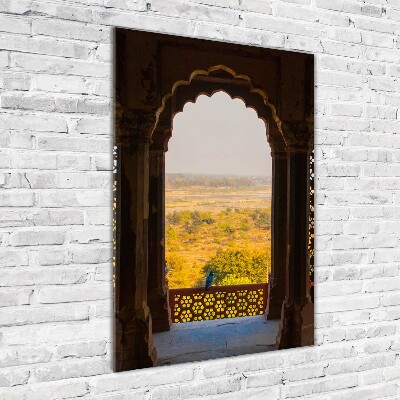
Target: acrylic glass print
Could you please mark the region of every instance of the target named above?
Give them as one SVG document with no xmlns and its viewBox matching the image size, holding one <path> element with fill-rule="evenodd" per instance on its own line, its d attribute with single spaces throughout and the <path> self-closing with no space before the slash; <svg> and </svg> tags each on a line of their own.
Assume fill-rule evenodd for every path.
<svg viewBox="0 0 400 400">
<path fill-rule="evenodd" d="M 312 345 L 314 341 L 313 272 L 313 214 L 314 60 L 312 55 L 121 29 L 115 29 L 115 163 L 114 200 L 115 256 L 114 260 L 115 370 L 119 371 Z"/>
</svg>

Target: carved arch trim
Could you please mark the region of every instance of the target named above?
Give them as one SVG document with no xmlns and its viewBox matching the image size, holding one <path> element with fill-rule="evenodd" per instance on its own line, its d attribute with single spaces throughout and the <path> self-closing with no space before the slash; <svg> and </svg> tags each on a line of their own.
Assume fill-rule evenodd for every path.
<svg viewBox="0 0 400 400">
<path fill-rule="evenodd" d="M 242 82 L 246 82 L 249 88 L 248 92 L 250 95 L 255 94 L 259 96 L 266 109 L 270 111 L 270 116 L 275 123 L 282 140 L 285 144 L 285 136 L 282 127 L 282 122 L 277 113 L 275 105 L 270 102 L 268 95 L 265 90 L 255 87 L 250 77 L 244 74 L 240 74 L 223 64 L 211 66 L 208 70 L 200 69 L 194 70 L 188 79 L 175 82 L 170 91 L 162 97 L 161 105 L 156 112 L 156 125 L 157 127 L 160 117 L 169 104 L 179 88 L 191 85 L 194 80 L 199 77 L 208 77 L 212 78 L 212 74 L 219 72 L 224 72 L 228 74 L 239 83 Z M 193 98 L 187 100 L 187 102 L 195 102 L 197 97 L 202 94 L 209 96 L 219 91 L 223 91 L 228 94 L 231 98 L 239 98 L 245 103 L 246 107 L 254 109 L 258 117 L 268 124 L 269 122 L 260 115 L 260 110 L 247 101 L 247 99 L 240 96 L 231 95 L 228 90 L 221 88 L 215 90 L 210 93 L 206 91 L 199 90 Z M 178 110 L 171 115 L 171 121 L 176 114 L 183 110 Z"/>
</svg>

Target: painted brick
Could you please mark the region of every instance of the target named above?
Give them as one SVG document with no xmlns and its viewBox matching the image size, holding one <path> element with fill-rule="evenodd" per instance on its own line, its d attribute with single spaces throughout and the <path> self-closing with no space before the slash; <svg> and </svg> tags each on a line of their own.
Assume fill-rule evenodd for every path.
<svg viewBox="0 0 400 400">
<path fill-rule="evenodd" d="M 62 153 L 64 154 L 56 154 L 56 165 L 58 169 L 63 170 L 72 170 L 85 171 L 90 170 L 90 155 L 86 154 Z"/>
<path fill-rule="evenodd" d="M 6 193 L 2 192 L 4 193 L 0 193 L 0 206 L 5 207 L 29 207 L 34 205 L 35 201 L 35 194 L 31 192 L 20 193 L 19 192 L 18 197 L 10 193 Z"/>
<path fill-rule="evenodd" d="M 0 351 L 0 365 L 2 368 L 7 367 L 21 365 L 25 365 L 48 362 L 52 356 L 52 351 L 45 347 L 17 347 L 17 349 L 14 348 L 9 350 Z"/>
<path fill-rule="evenodd" d="M 319 312 L 347 311 L 348 310 L 367 309 L 371 308 L 378 307 L 379 303 L 379 297 L 370 295 L 360 295 L 354 296 L 355 295 L 351 296 L 334 299 L 321 299 L 319 307 Z M 349 299 L 351 299 L 351 304 L 349 304 Z"/>
<path fill-rule="evenodd" d="M 48 382 L 39 384 L 33 385 L 27 390 L 26 395 L 26 400 L 40 400 L 44 397 L 49 400 L 53 400 L 74 398 L 78 398 L 87 395 L 89 392 L 89 386 L 86 381 L 67 380 L 57 382 L 53 382 L 50 386 Z"/>
<path fill-rule="evenodd" d="M 0 3 L 0 12 L 4 13 L 15 14 L 23 14 L 29 11 L 30 11 L 30 7 L 31 3 L 29 0 L 22 0 L 18 2 L 9 2 L 6 0 L 1 0 Z"/>
<path fill-rule="evenodd" d="M 63 225 L 83 225 L 84 221 L 83 212 L 78 210 L 63 210 L 43 209 L 31 213 L 25 216 L 28 221 L 32 221 L 33 225 L 38 226 L 50 226 L 54 225 L 58 226 Z"/>
<path fill-rule="evenodd" d="M 11 369 L 4 369 L 0 371 L 0 387 L 8 387 L 26 384 L 30 376 L 30 372 L 26 370 L 23 370 L 19 369 L 18 371 L 14 371 Z"/>
<path fill-rule="evenodd" d="M 3 328 L 3 340 L 5 344 L 9 346 L 32 345 L 41 345 L 45 344 L 49 347 L 60 343 L 60 341 L 65 342 L 90 340 L 94 337 L 98 338 L 102 340 L 109 336 L 107 330 L 112 328 L 108 321 L 106 322 L 100 320 L 91 322 L 85 321 L 77 321 L 60 322 L 56 324 L 38 324 L 14 327 Z"/>
<path fill-rule="evenodd" d="M 24 305 L 30 304 L 30 298 L 33 292 L 33 289 L 28 288 L 20 289 L 22 288 L 17 289 L 1 288 L 0 291 L 0 307 L 6 307 Z"/>
<path fill-rule="evenodd" d="M 278 372 L 264 372 L 255 374 L 251 374 L 247 375 L 246 373 L 247 378 L 246 383 L 247 381 L 247 387 L 251 388 L 258 387 L 266 387 L 276 385 L 282 382 L 282 380 L 284 376 L 284 372 L 280 371 L 276 371 Z"/>
<path fill-rule="evenodd" d="M 205 381 L 194 381 L 189 384 L 183 384 L 178 387 L 181 398 L 190 398 L 196 395 L 205 396 L 220 394 L 226 393 L 232 391 L 239 390 L 244 379 L 242 375 L 238 376 L 228 377 L 219 377 L 221 378 Z"/>
<path fill-rule="evenodd" d="M 98 300 L 110 298 L 111 294 L 111 291 L 108 287 L 108 285 L 95 286 L 81 285 L 76 285 L 78 286 L 49 287 L 41 289 L 38 294 L 38 299 L 40 303 L 50 304 L 54 303 L 73 302 L 80 302 L 90 300 Z"/>
<path fill-rule="evenodd" d="M 299 395 L 316 394 L 322 393 L 327 391 L 356 387 L 358 384 L 358 377 L 353 375 L 347 375 L 349 376 L 334 378 L 322 379 L 318 379 L 311 383 L 306 383 L 292 384 L 287 386 L 286 393 L 286 398 L 298 397 Z"/>
<path fill-rule="evenodd" d="M 43 366 L 39 366 L 35 368 L 34 375 L 37 382 L 46 382 L 72 378 L 89 376 L 107 373 L 110 372 L 110 365 L 105 360 L 97 359 L 91 360 L 68 360 L 61 363 L 48 363 Z"/>
<path fill-rule="evenodd" d="M 8 307 L 7 309 L 3 309 L 0 318 L 0 326 L 9 326 L 39 324 L 50 322 L 77 321 L 84 321 L 89 319 L 89 307 L 84 304 L 71 303 L 73 304 L 63 304 L 47 305 L 46 308 L 42 307 L 32 306 L 28 308 L 16 307 Z M 48 350 L 52 356 L 52 350 Z"/>
<path fill-rule="evenodd" d="M 77 107 L 77 112 L 81 113 L 92 114 L 105 115 L 109 115 L 111 111 L 111 106 L 109 100 L 105 99 L 106 100 L 98 100 L 87 99 L 83 100 L 78 100 Z"/>
<path fill-rule="evenodd" d="M 5 94 L 1 96 L 1 108 L 17 109 L 28 110 L 51 111 L 50 112 L 55 110 L 54 100 L 50 98 L 28 95 L 23 96 L 20 94 L 13 93 L 11 94 Z"/>
<path fill-rule="evenodd" d="M 74 229 L 68 232 L 67 236 L 67 240 L 68 240 L 72 243 L 94 243 L 92 242 L 100 243 L 98 242 L 110 243 L 112 240 L 112 231 L 110 227 L 87 227 L 83 229 Z"/>
<path fill-rule="evenodd" d="M 109 28 L 90 26 L 74 22 L 54 20 L 41 20 L 32 20 L 32 32 L 36 35 L 43 35 L 53 37 L 58 37 L 68 39 L 73 39 L 87 41 L 100 42 L 108 42 L 110 38 Z"/>
<path fill-rule="evenodd" d="M 77 128 L 76 128 L 78 133 L 89 134 L 97 134 L 97 135 L 101 134 L 106 135 L 110 133 L 110 128 L 111 128 L 109 119 L 82 118 L 78 121 Z"/>
<path fill-rule="evenodd" d="M 377 395 L 379 392 L 379 396 L 384 396 L 389 398 L 396 393 L 396 388 L 392 385 L 375 385 L 372 387 L 368 387 L 358 388 L 348 393 L 333 394 L 331 398 L 333 400 L 351 400 L 372 399 L 378 399 Z"/>
<path fill-rule="evenodd" d="M 107 188 L 111 187 L 112 183 L 112 175 L 109 173 L 88 173 L 83 176 L 79 173 L 61 173 L 58 176 L 57 188 L 62 188 Z"/>
<path fill-rule="evenodd" d="M 98 265 L 96 269 L 95 276 L 95 280 L 98 281 L 106 281 L 108 282 L 112 281 L 113 274 L 112 269 L 109 265 L 105 264 L 101 265 Z"/>
<path fill-rule="evenodd" d="M 349 311 L 343 312 L 334 319 L 341 325 L 347 325 L 360 324 L 367 323 L 369 322 L 371 318 L 371 313 L 368 311 L 362 310 L 359 310 L 355 311 Z"/>
<path fill-rule="evenodd" d="M 36 55 L 33 59 L 30 54 L 19 53 L 11 53 L 11 61 L 13 66 L 18 70 L 30 71 L 38 73 L 60 74 L 69 75 L 85 76 L 102 77 L 106 77 L 110 76 L 111 68 L 108 64 L 90 61 L 87 61 L 75 59 L 65 58 L 61 55 L 59 57 L 43 55 Z"/>
<path fill-rule="evenodd" d="M 341 56 L 356 58 L 361 58 L 362 51 L 360 46 L 355 44 L 350 44 L 325 40 L 322 40 L 321 44 L 323 49 L 323 52 L 327 54 Z"/>
<path fill-rule="evenodd" d="M 3 114 L 2 119 L 0 123 L 0 129 L 25 130 L 33 130 L 45 132 L 67 132 L 67 126 L 66 122 L 63 118 L 57 117 L 46 116 L 32 115 L 26 115 L 27 118 L 21 118 L 21 115 L 11 114 Z"/>
<path fill-rule="evenodd" d="M 299 381 L 307 379 L 316 378 L 325 376 L 325 371 L 327 364 L 321 364 L 314 366 L 310 366 L 306 368 L 302 366 L 296 368 L 292 368 L 284 371 L 283 378 L 286 382 Z"/>
<path fill-rule="evenodd" d="M 92 22 L 93 18 L 93 13 L 91 8 L 87 8 L 80 6 L 74 6 L 59 4 L 49 4 L 43 3 L 39 1 L 33 1 L 31 5 L 32 12 L 44 14 L 50 16 L 56 17 L 60 19 L 85 22 Z"/>
<path fill-rule="evenodd" d="M 83 357 L 104 356 L 106 352 L 106 341 L 101 341 L 99 342 L 87 342 L 71 343 L 63 345 L 58 346 L 56 354 L 58 358 L 62 359 L 67 358 L 79 358 Z"/>
<path fill-rule="evenodd" d="M 57 245 L 61 245 L 64 241 L 64 233 L 59 231 L 38 231 L 24 231 L 16 232 L 12 234 L 10 239 L 11 245 L 16 246 L 25 246 L 46 245 L 50 245 L 54 244 Z"/>
<path fill-rule="evenodd" d="M 80 94 L 78 93 L 88 94 L 93 93 L 90 86 L 90 82 L 85 78 L 81 77 L 69 76 L 60 76 L 54 75 L 50 76 L 43 74 L 45 75 L 38 75 L 36 79 L 35 85 L 38 90 L 47 92 L 62 93 L 71 93 Z"/>
<path fill-rule="evenodd" d="M 101 171 L 111 171 L 113 166 L 113 158 L 111 154 L 107 154 L 105 155 L 97 155 L 92 158 L 96 170 Z"/>
<path fill-rule="evenodd" d="M 66 250 L 62 249 L 54 249 L 54 248 L 50 251 L 47 250 L 49 249 L 40 249 L 38 252 L 38 261 L 39 265 L 47 266 L 48 265 L 56 265 L 65 264 L 69 263 L 67 261 Z"/>
<path fill-rule="evenodd" d="M 339 361 L 334 361 L 330 362 L 326 370 L 328 374 L 335 375 L 346 373 L 358 372 L 366 370 L 378 368 L 387 364 L 388 356 L 379 356 L 374 355 L 372 356 L 365 357 L 357 361 L 353 360 Z M 395 356 L 389 356 L 393 361 Z"/>
<path fill-rule="evenodd" d="M 112 256 L 111 249 L 107 248 L 95 248 L 95 245 L 90 247 L 78 248 L 71 250 L 72 260 L 73 263 L 86 264 L 94 264 L 108 262 L 110 261 Z"/>
<path fill-rule="evenodd" d="M 331 110 L 330 110 L 332 115 L 355 116 L 361 116 L 363 112 L 363 107 L 362 105 L 350 104 L 331 104 L 330 106 Z"/>
<path fill-rule="evenodd" d="M 134 3 L 128 2 L 124 0 L 90 0 L 97 4 L 105 5 L 107 8 L 118 9 L 133 11 L 145 11 L 146 9 L 146 2 L 144 1 L 139 1 Z M 214 6 L 213 0 L 201 0 L 200 3 L 209 4 L 213 4 Z M 83 3 L 88 3 L 84 0 L 83 0 Z M 234 1 L 237 3 L 237 1 L 235 0 Z"/>
<path fill-rule="evenodd" d="M 215 23 L 220 23 L 230 25 L 237 25 L 239 21 L 239 15 L 238 11 L 229 9 L 222 9 L 218 7 L 213 7 L 210 13 L 210 8 L 205 5 L 199 4 L 194 5 L 180 0 L 171 0 L 168 4 L 160 0 L 152 0 L 152 10 L 156 13 L 166 14 L 170 16 L 179 16 L 184 12 L 188 19 L 211 21 Z"/>
<path fill-rule="evenodd" d="M 0 47 L 3 49 L 26 53 L 33 53 L 47 55 L 85 59 L 89 56 L 91 49 L 89 45 L 75 44 L 66 47 L 66 43 L 60 40 L 56 40 L 52 39 L 35 37 L 15 36 L 10 34 L 3 34 L 0 38 Z"/>
<path fill-rule="evenodd" d="M 243 400 L 245 399 L 254 400 L 262 398 L 262 396 L 265 396 L 265 389 L 248 389 L 246 390 L 241 390 L 234 392 L 227 393 L 214 396 L 207 396 L 206 399 L 211 400 Z M 276 386 L 268 388 L 268 398 L 272 400 L 280 400 L 280 388 Z M 204 397 L 197 397 L 192 400 L 199 400 L 204 399 Z"/>
<path fill-rule="evenodd" d="M 112 219 L 112 214 L 111 210 L 103 208 L 100 208 L 96 209 L 91 209 L 86 211 L 87 220 L 90 225 L 111 225 Z"/>
<path fill-rule="evenodd" d="M 0 252 L 0 266 L 2 267 L 6 267 L 25 266 L 29 265 L 29 261 L 28 254 L 26 251 L 22 250 L 11 250 L 5 249 Z"/>
<path fill-rule="evenodd" d="M 3 32 L 7 32 L 21 34 L 28 34 L 28 36 L 31 32 L 31 26 L 30 22 L 21 18 L 14 18 L 9 16 L 1 15 L 0 16 L 0 30 Z"/>
<path fill-rule="evenodd" d="M 107 206 L 111 195 L 109 191 L 103 190 L 84 191 L 82 190 L 77 193 L 65 190 L 57 190 L 42 192 L 38 195 L 39 199 L 38 200 L 40 207 L 51 207 L 55 208 L 62 207 L 88 207 Z"/>
<path fill-rule="evenodd" d="M 245 11 L 249 11 L 257 13 L 270 14 L 272 13 L 271 3 L 269 1 L 259 0 L 251 1 L 253 0 L 244 0 L 240 2 L 240 8 Z"/>
<path fill-rule="evenodd" d="M 96 301 L 96 304 L 95 304 L 91 307 L 93 311 L 95 317 L 100 318 L 111 318 L 113 315 L 113 311 L 108 301 L 104 300 L 106 301 Z M 109 353 L 113 350 L 108 349 L 108 353 Z"/>
<path fill-rule="evenodd" d="M 87 280 L 88 274 L 84 269 L 75 269 L 71 268 L 64 270 L 59 270 L 52 268 L 54 269 L 45 269 L 29 271 L 29 270 L 22 271 L 13 269 L 13 270 L 2 272 L 3 278 L 0 286 L 13 286 L 19 284 L 24 286 L 46 284 L 61 284 L 82 283 Z"/>
<path fill-rule="evenodd" d="M 320 68 L 355 73 L 366 75 L 383 75 L 387 69 L 386 65 L 381 63 L 375 62 L 367 62 L 364 60 L 358 60 L 350 59 L 346 57 L 337 57 L 326 55 L 320 57 L 318 64 Z M 346 38 L 348 34 L 348 30 L 347 29 L 343 34 Z M 361 39 L 361 33 L 360 35 L 360 41 Z"/>
<path fill-rule="evenodd" d="M 28 75 L 20 73 L 5 73 L 2 82 L 2 87 L 6 90 L 28 91 L 31 87 L 31 77 Z"/>
<path fill-rule="evenodd" d="M 109 151 L 111 146 L 109 140 L 90 138 L 67 137 L 43 136 L 38 139 L 38 149 L 57 151 L 85 152 L 85 148 L 90 147 L 93 152 L 103 153 Z"/>
<path fill-rule="evenodd" d="M 318 293 L 319 297 L 334 296 L 338 296 L 347 295 L 360 292 L 362 286 L 362 282 L 349 282 L 345 285 L 342 285 L 338 287 L 337 282 L 325 282 L 319 284 Z"/>
<path fill-rule="evenodd" d="M 32 149 L 34 147 L 34 143 L 35 135 L 31 134 L 16 133 L 11 131 L 5 131 L 2 135 L 0 139 L 1 146 L 11 148 Z"/>
<path fill-rule="evenodd" d="M 121 380 L 117 375 L 95 377 L 90 379 L 90 383 L 93 388 L 93 392 L 97 394 L 102 393 L 108 393 L 116 390 L 121 391 L 153 386 L 162 385 L 159 393 L 163 395 L 163 390 L 165 386 L 180 382 L 182 383 L 193 380 L 194 375 L 192 369 L 183 368 L 182 366 L 177 366 L 171 371 L 164 367 L 151 371 L 136 371 L 136 373 L 128 373 L 130 379 Z M 179 393 L 179 386 L 171 386 L 177 388 Z M 176 389 L 172 389 L 173 392 Z"/>
</svg>

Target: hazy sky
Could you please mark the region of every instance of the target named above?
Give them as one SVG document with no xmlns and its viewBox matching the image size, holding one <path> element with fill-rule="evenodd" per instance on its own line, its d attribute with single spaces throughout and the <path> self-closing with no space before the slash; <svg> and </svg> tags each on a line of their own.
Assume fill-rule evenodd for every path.
<svg viewBox="0 0 400 400">
<path fill-rule="evenodd" d="M 173 131 L 166 155 L 166 173 L 175 173 L 226 174 L 235 175 L 249 175 L 260 176 L 271 175 L 271 164 L 270 149 L 267 142 L 264 122 L 258 118 L 254 110 L 246 107 L 242 100 L 232 99 L 225 93 L 219 91 L 210 98 L 203 95 L 199 96 L 195 104 L 191 103 L 186 104 L 182 113 L 177 114 L 173 121 Z"/>
</svg>

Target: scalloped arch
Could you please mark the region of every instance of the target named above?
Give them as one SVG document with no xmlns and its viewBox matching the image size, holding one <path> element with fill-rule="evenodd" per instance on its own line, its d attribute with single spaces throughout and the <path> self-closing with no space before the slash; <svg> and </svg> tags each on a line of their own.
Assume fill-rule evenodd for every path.
<svg viewBox="0 0 400 400">
<path fill-rule="evenodd" d="M 170 92 L 163 96 L 161 105 L 156 112 L 156 126 L 160 116 L 165 108 L 167 103 L 175 93 L 179 86 L 189 86 L 194 78 L 198 76 L 209 76 L 214 72 L 223 71 L 231 75 L 235 79 L 247 81 L 250 85 L 249 93 L 255 93 L 261 96 L 263 103 L 270 109 L 272 118 L 276 124 L 283 140 L 284 140 L 284 135 L 282 129 L 282 123 L 277 113 L 276 108 L 273 104 L 269 102 L 268 94 L 263 90 L 255 87 L 250 77 L 244 74 L 240 74 L 228 67 L 222 64 L 211 66 L 208 70 L 198 69 L 193 71 L 187 80 L 180 80 L 174 83 Z M 246 99 L 239 97 L 232 97 L 229 93 L 222 89 L 220 90 L 216 90 L 212 93 L 219 91 L 223 91 L 228 94 L 232 98 L 239 98 L 244 102 L 246 106 L 255 110 L 258 117 L 264 119 L 259 116 L 259 112 L 253 107 L 247 104 Z M 200 94 L 204 94 L 210 96 L 208 93 L 200 91 L 195 98 L 196 99 Z"/>
<path fill-rule="evenodd" d="M 222 92 L 229 96 L 231 100 L 235 99 L 239 99 L 244 103 L 245 107 L 254 111 L 259 119 L 261 119 L 267 126 L 267 121 L 264 117 L 260 115 L 256 106 L 246 103 L 246 100 L 241 96 L 237 95 L 233 95 L 225 89 L 221 88 L 222 89 L 216 89 L 209 91 L 200 91 L 196 93 L 195 97 L 189 100 L 185 103 L 185 105 L 189 103 L 195 104 L 197 101 L 198 97 L 203 96 L 201 95 L 206 96 L 210 98 L 215 94 L 221 92 Z M 182 113 L 184 109 L 174 112 L 171 118 L 173 118 L 178 114 Z"/>
</svg>

